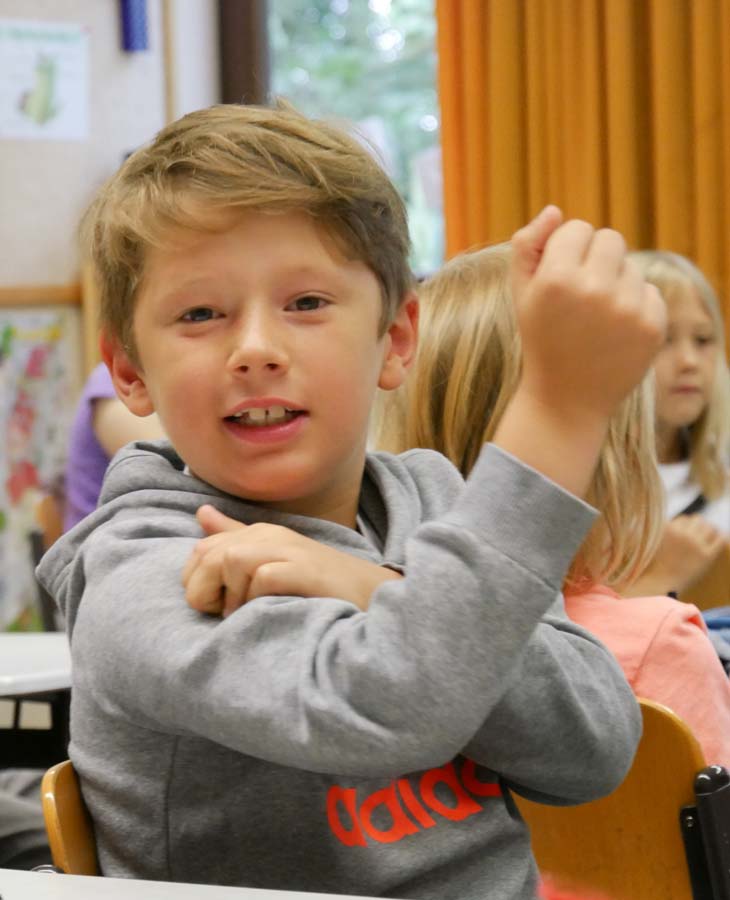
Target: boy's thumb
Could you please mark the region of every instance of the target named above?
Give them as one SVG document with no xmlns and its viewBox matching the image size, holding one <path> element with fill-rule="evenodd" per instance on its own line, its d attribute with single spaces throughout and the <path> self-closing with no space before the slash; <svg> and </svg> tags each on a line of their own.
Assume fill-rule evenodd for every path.
<svg viewBox="0 0 730 900">
<path fill-rule="evenodd" d="M 512 265 L 513 277 L 517 279 L 530 279 L 537 269 L 543 254 L 546 245 L 550 237 L 562 222 L 562 212 L 556 205 L 548 205 L 524 227 L 515 233 L 512 239 Z"/>
<path fill-rule="evenodd" d="M 205 504 L 197 510 L 196 517 L 199 523 L 206 533 L 210 535 L 230 531 L 240 530 L 247 528 L 244 524 L 227 516 L 209 504 Z"/>
</svg>

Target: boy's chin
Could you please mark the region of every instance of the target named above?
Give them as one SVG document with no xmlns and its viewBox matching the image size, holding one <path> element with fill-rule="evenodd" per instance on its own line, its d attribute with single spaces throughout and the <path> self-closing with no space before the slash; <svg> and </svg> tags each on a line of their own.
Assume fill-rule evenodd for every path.
<svg viewBox="0 0 730 900">
<path fill-rule="evenodd" d="M 284 485 L 280 478 L 270 485 L 252 484 L 225 481 L 215 477 L 209 478 L 195 474 L 191 469 L 191 474 L 221 491 L 246 502 L 277 508 L 278 505 L 285 509 L 289 504 L 306 503 L 306 499 L 311 493 L 310 485 L 303 483 L 298 483 L 295 478 L 289 479 Z"/>
</svg>

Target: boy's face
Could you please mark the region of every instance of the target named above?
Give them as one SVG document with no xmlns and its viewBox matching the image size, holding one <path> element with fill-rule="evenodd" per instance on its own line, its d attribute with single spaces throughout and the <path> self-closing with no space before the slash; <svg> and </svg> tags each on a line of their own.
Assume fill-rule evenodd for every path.
<svg viewBox="0 0 730 900">
<path fill-rule="evenodd" d="M 377 337 L 382 298 L 377 278 L 364 263 L 346 259 L 310 217 L 299 213 L 275 214 L 247 211 L 228 230 L 212 233 L 176 232 L 169 247 L 150 250 L 135 310 L 134 329 L 138 358 L 136 366 L 117 342 L 104 341 L 105 356 L 122 399 L 138 416 L 156 411 L 171 442 L 195 475 L 226 492 L 285 510 L 353 525 L 361 481 L 370 408 L 377 385 L 389 390 L 400 385 L 414 348 L 416 305 L 408 299 L 385 336 Z"/>
</svg>

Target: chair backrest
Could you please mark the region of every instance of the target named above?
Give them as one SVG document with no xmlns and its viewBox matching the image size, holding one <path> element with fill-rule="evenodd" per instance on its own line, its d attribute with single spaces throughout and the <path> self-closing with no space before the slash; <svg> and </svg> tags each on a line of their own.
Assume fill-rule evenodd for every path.
<svg viewBox="0 0 730 900">
<path fill-rule="evenodd" d="M 730 604 L 730 545 L 726 544 L 717 557 L 702 577 L 689 588 L 680 593 L 679 599 L 683 601 L 693 603 L 701 610 L 722 606 Z"/>
<path fill-rule="evenodd" d="M 38 502 L 35 508 L 35 518 L 42 537 L 43 550 L 46 551 L 61 536 L 63 529 L 63 520 L 60 503 L 52 494 L 44 494 Z"/>
<path fill-rule="evenodd" d="M 42 804 L 45 824 L 54 865 L 67 874 L 78 875 L 99 875 L 92 824 L 82 796 L 77 775 L 69 759 L 52 767 L 45 773 L 41 785 Z"/>
<path fill-rule="evenodd" d="M 601 892 L 613 900 L 692 900 L 693 896 L 679 820 L 680 807 L 695 803 L 694 777 L 705 765 L 702 750 L 688 726 L 668 708 L 642 698 L 643 733 L 634 762 L 624 782 L 609 796 L 597 801 L 574 807 L 552 807 L 528 801 L 515 795 L 514 799 L 531 832 L 533 850 L 540 870 L 569 887 Z"/>
<path fill-rule="evenodd" d="M 50 494 L 44 494 L 36 505 L 34 510 L 35 526 L 29 535 L 32 562 L 34 567 L 38 565 L 43 555 L 62 534 L 63 528 L 61 506 L 56 498 Z M 52 598 L 41 584 L 37 582 L 37 605 L 43 629 L 47 631 L 62 630 L 63 625 L 61 617 Z"/>
</svg>

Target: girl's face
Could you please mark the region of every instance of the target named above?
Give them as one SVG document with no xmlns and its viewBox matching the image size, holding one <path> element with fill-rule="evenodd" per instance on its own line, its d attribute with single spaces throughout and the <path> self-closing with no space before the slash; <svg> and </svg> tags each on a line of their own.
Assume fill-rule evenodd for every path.
<svg viewBox="0 0 730 900">
<path fill-rule="evenodd" d="M 713 321 L 695 289 L 680 290 L 667 301 L 668 311 L 667 338 L 655 361 L 657 423 L 660 430 L 674 432 L 697 421 L 709 403 L 717 361 L 717 355 L 720 349 Z"/>
</svg>

